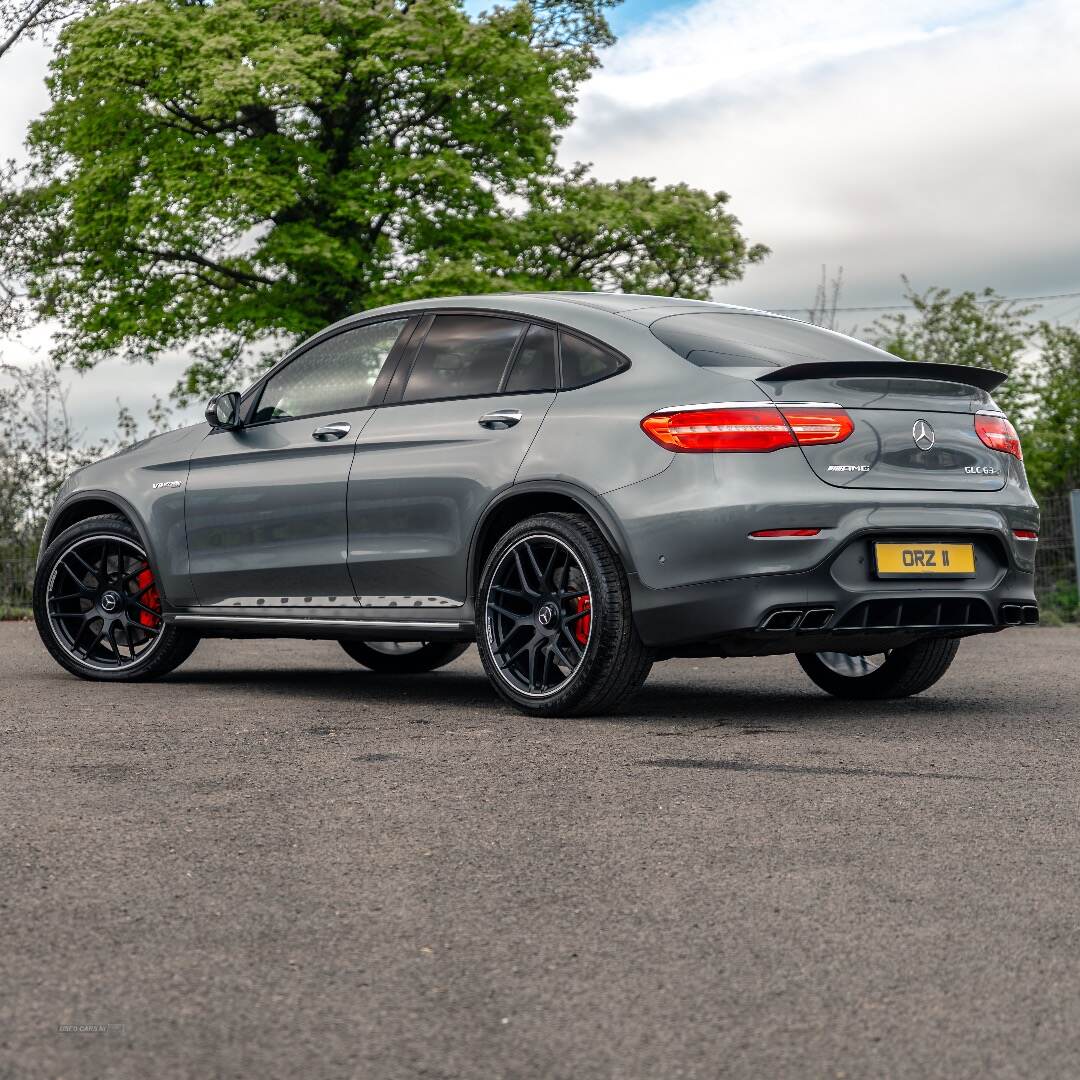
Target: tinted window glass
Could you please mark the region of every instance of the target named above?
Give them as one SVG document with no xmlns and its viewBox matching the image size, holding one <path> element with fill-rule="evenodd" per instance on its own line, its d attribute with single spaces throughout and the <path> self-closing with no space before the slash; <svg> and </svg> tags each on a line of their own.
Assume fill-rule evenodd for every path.
<svg viewBox="0 0 1080 1080">
<path fill-rule="evenodd" d="M 710 367 L 745 366 L 749 363 L 775 367 L 816 360 L 851 361 L 896 360 L 892 355 L 841 334 L 790 319 L 736 313 L 702 312 L 664 317 L 654 322 L 650 328 L 654 336 L 670 348 L 699 366 Z"/>
<path fill-rule="evenodd" d="M 414 362 L 403 396 L 402 401 L 417 401 L 457 397 L 491 395 L 498 391 L 508 359 L 522 330 L 522 324 L 518 321 L 485 316 L 457 315 L 441 315 L 436 318 Z"/>
<path fill-rule="evenodd" d="M 561 336 L 562 379 L 564 388 L 572 388 L 586 385 L 614 374 L 622 368 L 623 362 L 620 358 L 607 350 L 572 334 L 563 332 Z"/>
<path fill-rule="evenodd" d="M 528 331 L 516 358 L 505 388 L 506 392 L 522 392 L 554 390 L 556 386 L 555 333 L 551 329 L 533 325 Z"/>
<path fill-rule="evenodd" d="M 372 389 L 392 347 L 406 322 L 402 319 L 374 324 L 341 333 L 307 350 L 269 379 L 262 392 L 255 419 L 261 421 L 361 408 L 369 403 Z"/>
</svg>

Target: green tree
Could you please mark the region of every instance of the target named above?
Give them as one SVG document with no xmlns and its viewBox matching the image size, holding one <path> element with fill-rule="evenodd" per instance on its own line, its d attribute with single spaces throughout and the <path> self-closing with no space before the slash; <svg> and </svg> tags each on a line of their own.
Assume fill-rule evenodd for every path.
<svg viewBox="0 0 1080 1080">
<path fill-rule="evenodd" d="M 576 92 L 611 39 L 603 10 L 612 0 L 526 0 L 471 18 L 456 0 L 140 0 L 100 7 L 62 31 L 49 83 L 53 104 L 29 132 L 29 172 L 9 177 L 0 196 L 0 276 L 23 284 L 22 317 L 57 320 L 56 359 L 87 368 L 109 355 L 149 361 L 168 350 L 185 349 L 193 359 L 183 387 L 194 395 L 233 381 L 259 351 L 291 342 L 349 313 L 396 300 L 457 292 L 570 288 L 640 289 L 700 297 L 765 256 L 766 248 L 748 244 L 726 206 L 728 197 L 639 178 L 608 185 L 589 179 L 583 166 L 563 171 L 554 160 L 559 132 L 570 122 Z"/>
<path fill-rule="evenodd" d="M 1036 370 L 1037 390 L 1030 419 L 1023 434 L 1024 455 L 1029 477 L 1037 495 L 1060 492 L 1080 487 L 1080 333 L 1076 328 L 1041 322 L 1037 332 L 1039 355 Z"/>
<path fill-rule="evenodd" d="M 994 394 L 995 399 L 1020 427 L 1024 425 L 1034 389 L 1031 366 L 1033 327 L 1028 318 L 1036 308 L 1020 306 L 987 287 L 980 293 L 966 291 L 954 294 L 947 288 L 932 287 L 921 293 L 915 291 L 905 276 L 905 298 L 914 308 L 914 314 L 898 313 L 881 318 L 870 327 L 866 338 L 881 348 L 909 360 L 988 367 L 1004 372 L 1010 377 Z"/>
</svg>

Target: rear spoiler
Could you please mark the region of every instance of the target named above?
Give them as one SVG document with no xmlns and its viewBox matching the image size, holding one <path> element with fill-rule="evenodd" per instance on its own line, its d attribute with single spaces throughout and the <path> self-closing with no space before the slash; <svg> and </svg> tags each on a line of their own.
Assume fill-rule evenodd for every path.
<svg viewBox="0 0 1080 1080">
<path fill-rule="evenodd" d="M 960 365 L 898 360 L 840 361 L 819 361 L 798 363 L 775 369 L 756 377 L 757 382 L 785 382 L 793 380 L 824 378 L 894 378 L 928 380 L 965 384 L 989 392 L 1001 385 L 1009 377 L 998 370 Z"/>
</svg>

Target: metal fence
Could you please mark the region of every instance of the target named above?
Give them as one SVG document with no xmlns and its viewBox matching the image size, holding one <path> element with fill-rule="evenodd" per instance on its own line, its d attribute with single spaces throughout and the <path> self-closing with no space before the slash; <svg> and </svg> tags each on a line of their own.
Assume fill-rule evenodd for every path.
<svg viewBox="0 0 1080 1080">
<path fill-rule="evenodd" d="M 0 608 L 27 608 L 31 606 L 36 554 L 34 549 L 23 546 L 7 544 L 0 544 Z"/>
<path fill-rule="evenodd" d="M 1042 606 L 1052 609 L 1067 617 L 1075 617 L 1080 606 L 1077 589 L 1076 545 L 1070 493 L 1065 492 L 1040 498 L 1041 521 L 1036 566 L 1036 593 Z"/>
</svg>

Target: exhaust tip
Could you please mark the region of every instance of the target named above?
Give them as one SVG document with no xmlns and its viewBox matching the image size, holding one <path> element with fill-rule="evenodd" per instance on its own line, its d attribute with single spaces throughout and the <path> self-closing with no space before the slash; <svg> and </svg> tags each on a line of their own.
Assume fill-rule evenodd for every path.
<svg viewBox="0 0 1080 1080">
<path fill-rule="evenodd" d="M 761 625 L 762 630 L 778 632 L 795 630 L 804 614 L 801 610 L 781 610 L 772 613 L 765 619 Z"/>
<path fill-rule="evenodd" d="M 816 608 L 807 610 L 799 625 L 800 631 L 811 631 L 824 629 L 827 625 L 835 612 L 835 608 Z"/>
<path fill-rule="evenodd" d="M 1017 604 L 1003 604 L 1000 610 L 1002 622 L 1008 625 L 1018 625 L 1022 623 L 1023 619 L 1023 614 L 1021 605 Z"/>
<path fill-rule="evenodd" d="M 1024 605 L 1022 611 L 1023 623 L 1027 625 L 1033 625 L 1039 623 L 1039 610 L 1037 605 Z"/>
</svg>

